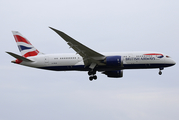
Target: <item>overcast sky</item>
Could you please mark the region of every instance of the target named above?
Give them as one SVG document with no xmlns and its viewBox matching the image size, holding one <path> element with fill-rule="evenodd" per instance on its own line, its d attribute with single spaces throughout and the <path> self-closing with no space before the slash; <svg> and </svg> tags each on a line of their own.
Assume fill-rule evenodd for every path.
<svg viewBox="0 0 179 120">
<path fill-rule="evenodd" d="M 40 52 L 47 53 L 74 53 L 73 49 L 69 49 L 69 47 L 63 39 L 58 36 L 55 32 L 48 28 L 50 26 L 60 30 L 66 33 L 77 40 L 96 51 L 101 52 L 146 51 L 155 51 L 167 54 L 173 58 L 179 64 L 179 58 L 178 54 L 179 48 L 179 1 L 175 0 L 90 0 L 88 1 L 82 0 L 0 0 L 0 53 L 1 57 L 0 68 L 0 120 L 76 120 L 97 120 L 101 119 L 106 120 L 170 120 L 179 120 L 179 93 L 178 64 L 170 68 L 166 68 L 163 72 L 162 76 L 158 75 L 158 69 L 146 70 L 124 70 L 124 77 L 115 79 L 109 78 L 101 73 L 97 73 L 98 78 L 97 81 L 89 82 L 87 72 L 58 72 L 41 70 L 17 65 L 10 62 L 15 59 L 4 52 L 8 51 L 20 54 L 11 32 L 13 30 L 20 31 Z"/>
</svg>

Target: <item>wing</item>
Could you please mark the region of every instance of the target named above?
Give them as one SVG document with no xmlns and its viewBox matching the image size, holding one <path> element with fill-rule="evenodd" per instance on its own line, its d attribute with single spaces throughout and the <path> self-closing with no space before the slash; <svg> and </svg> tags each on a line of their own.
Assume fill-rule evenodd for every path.
<svg viewBox="0 0 179 120">
<path fill-rule="evenodd" d="M 101 63 L 100 60 L 104 60 L 105 58 L 105 56 L 91 49 L 77 41 L 66 34 L 62 32 L 51 27 L 49 27 L 53 30 L 65 40 L 69 46 L 75 50 L 81 57 L 82 55 L 85 65 L 85 66 L 92 65 L 90 66 L 95 67 L 97 63 L 99 65 L 104 65 L 104 63 Z"/>
</svg>

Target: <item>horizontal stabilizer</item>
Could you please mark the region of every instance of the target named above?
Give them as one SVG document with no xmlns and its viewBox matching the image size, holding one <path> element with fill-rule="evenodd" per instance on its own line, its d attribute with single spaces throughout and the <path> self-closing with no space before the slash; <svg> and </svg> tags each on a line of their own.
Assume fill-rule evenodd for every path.
<svg viewBox="0 0 179 120">
<path fill-rule="evenodd" d="M 29 62 L 33 62 L 33 61 L 29 59 L 24 57 L 10 52 L 5 52 L 7 53 L 15 58 L 16 58 L 23 61 Z"/>
</svg>

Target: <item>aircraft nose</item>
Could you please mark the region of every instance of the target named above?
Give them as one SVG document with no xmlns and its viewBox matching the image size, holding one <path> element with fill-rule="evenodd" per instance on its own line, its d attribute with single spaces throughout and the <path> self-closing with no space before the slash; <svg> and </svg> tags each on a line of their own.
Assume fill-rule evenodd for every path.
<svg viewBox="0 0 179 120">
<path fill-rule="evenodd" d="M 169 64 L 171 64 L 171 66 L 175 65 L 176 63 L 174 60 L 170 59 Z"/>
<path fill-rule="evenodd" d="M 174 60 L 168 57 L 165 59 L 165 63 L 166 63 L 168 67 L 171 66 L 175 65 L 176 63 Z"/>
<path fill-rule="evenodd" d="M 177 64 L 176 63 L 173 59 L 173 65 Z"/>
</svg>

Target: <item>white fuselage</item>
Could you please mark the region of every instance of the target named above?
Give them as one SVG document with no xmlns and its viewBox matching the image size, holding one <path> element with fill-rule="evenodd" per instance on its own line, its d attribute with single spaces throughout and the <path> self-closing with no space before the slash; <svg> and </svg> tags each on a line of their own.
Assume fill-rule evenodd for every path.
<svg viewBox="0 0 179 120">
<path fill-rule="evenodd" d="M 152 53 L 157 53 L 155 52 L 123 52 L 119 53 L 102 53 L 103 55 L 108 56 L 120 56 L 122 57 L 123 65 L 122 67 L 116 66 L 109 66 L 111 67 L 103 66 L 99 66 L 97 67 L 97 71 L 115 70 L 130 69 L 134 69 L 153 68 L 162 68 L 171 66 L 175 64 L 175 62 L 168 56 L 164 54 L 158 53 L 156 55 L 154 54 L 149 54 Z M 84 63 L 83 59 L 80 55 L 76 54 L 44 54 L 32 57 L 27 57 L 30 59 L 34 61 L 35 62 L 26 62 L 24 61 L 19 64 L 23 65 L 38 68 L 50 70 L 61 71 L 75 70 L 84 71 L 89 71 L 89 66 L 85 66 Z"/>
</svg>

